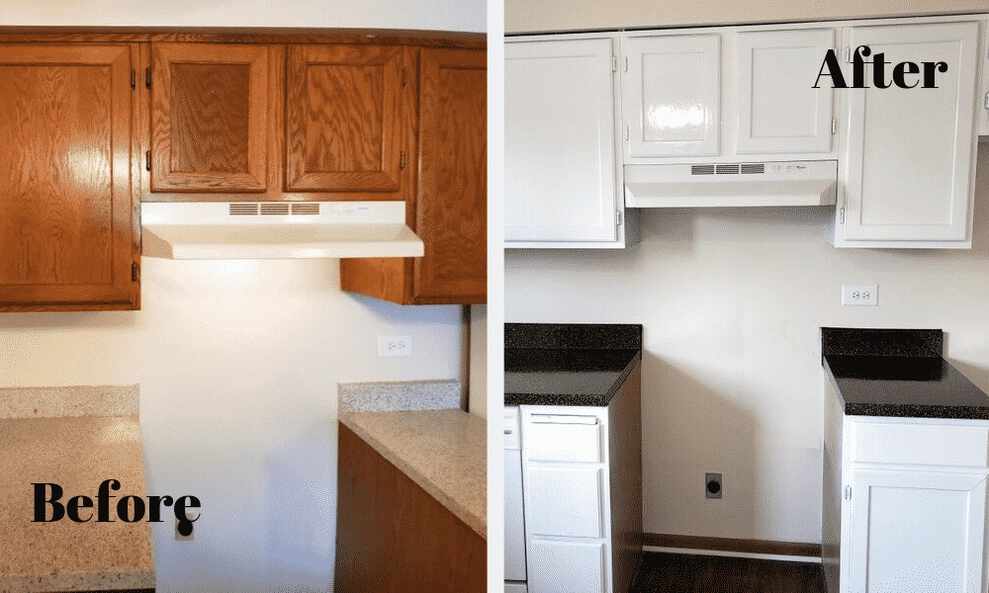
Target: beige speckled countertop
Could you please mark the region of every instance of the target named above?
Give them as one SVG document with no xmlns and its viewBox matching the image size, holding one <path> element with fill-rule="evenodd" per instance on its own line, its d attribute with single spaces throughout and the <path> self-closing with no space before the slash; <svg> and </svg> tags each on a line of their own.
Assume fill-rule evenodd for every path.
<svg viewBox="0 0 989 593">
<path fill-rule="evenodd" d="M 74 523 L 66 518 L 55 523 L 33 523 L 33 482 L 55 482 L 64 488 L 62 502 L 78 494 L 94 497 L 101 480 L 115 478 L 123 484 L 117 495 L 145 496 L 142 442 L 137 411 L 137 389 L 132 387 L 132 398 L 115 388 L 84 388 L 78 392 L 66 387 L 43 390 L 0 389 L 0 588 L 0 592 L 73 591 L 152 589 L 155 583 L 149 523 Z"/>
<path fill-rule="evenodd" d="M 339 420 L 481 536 L 486 538 L 486 424 L 483 419 L 459 410 L 448 409 L 423 411 L 357 412 L 343 415 Z"/>
</svg>

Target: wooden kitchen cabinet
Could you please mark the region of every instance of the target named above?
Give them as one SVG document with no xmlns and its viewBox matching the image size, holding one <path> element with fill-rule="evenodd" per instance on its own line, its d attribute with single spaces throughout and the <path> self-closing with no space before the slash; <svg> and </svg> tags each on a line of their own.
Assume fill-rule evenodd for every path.
<svg viewBox="0 0 989 593">
<path fill-rule="evenodd" d="M 270 49 L 267 45 L 180 43 L 157 43 L 152 45 L 152 104 L 151 117 L 150 180 L 152 192 L 175 192 L 212 193 L 263 192 L 269 188 L 268 169 L 279 166 L 270 146 L 269 121 L 274 100 L 269 83 L 272 72 Z"/>
<path fill-rule="evenodd" d="M 140 228 L 133 180 L 140 176 L 140 162 L 135 151 L 138 107 L 136 86 L 132 84 L 140 58 L 137 44 L 4 44 L 0 46 L 0 113 L 0 137 L 6 139 L 0 148 L 0 311 L 138 309 L 140 301 L 139 265 Z"/>
<path fill-rule="evenodd" d="M 415 49 L 398 46 L 317 45 L 300 45 L 289 47 L 286 90 L 286 139 L 285 143 L 286 191 L 295 192 L 342 193 L 365 193 L 364 199 L 402 199 L 412 186 L 410 159 L 413 153 L 415 100 Z"/>
<path fill-rule="evenodd" d="M 407 222 L 426 244 L 423 258 L 357 259 L 341 260 L 341 284 L 343 289 L 404 304 L 483 304 L 486 299 L 486 67 L 484 51 L 451 49 L 422 49 L 419 63 L 418 180 L 407 204 Z"/>
</svg>

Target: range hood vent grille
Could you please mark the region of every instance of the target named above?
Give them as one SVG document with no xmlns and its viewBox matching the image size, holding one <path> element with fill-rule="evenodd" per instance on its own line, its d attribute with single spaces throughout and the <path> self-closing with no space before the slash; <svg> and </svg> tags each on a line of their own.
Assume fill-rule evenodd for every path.
<svg viewBox="0 0 989 593">
<path fill-rule="evenodd" d="M 740 164 L 699 164 L 691 165 L 690 175 L 726 175 L 749 174 L 765 174 L 766 163 L 742 163 Z"/>
<path fill-rule="evenodd" d="M 320 204 L 316 202 L 293 203 L 277 202 L 247 203 L 240 202 L 229 204 L 229 215 L 234 216 L 254 216 L 258 215 L 279 216 L 293 215 L 316 216 L 320 215 Z"/>
</svg>

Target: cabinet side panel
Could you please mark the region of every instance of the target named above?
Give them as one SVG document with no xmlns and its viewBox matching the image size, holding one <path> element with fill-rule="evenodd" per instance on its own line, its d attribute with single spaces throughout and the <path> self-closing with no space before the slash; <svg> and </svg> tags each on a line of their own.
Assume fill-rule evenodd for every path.
<svg viewBox="0 0 989 593">
<path fill-rule="evenodd" d="M 823 483 L 824 487 L 822 517 L 822 564 L 828 593 L 838 593 L 840 589 L 841 508 L 842 498 L 843 415 L 840 403 L 832 385 L 825 379 L 823 466 Z"/>
<path fill-rule="evenodd" d="M 431 593 L 483 593 L 486 587 L 486 541 L 346 427 L 339 425 L 337 544 L 335 590 L 344 593 L 372 592 L 379 593 L 407 593 L 411 591 L 427 591 Z"/>
<path fill-rule="evenodd" d="M 609 473 L 610 477 L 612 534 L 611 543 L 613 585 L 612 592 L 619 593 L 629 591 L 642 558 L 643 535 L 642 510 L 641 365 L 639 362 L 609 406 Z"/>
</svg>

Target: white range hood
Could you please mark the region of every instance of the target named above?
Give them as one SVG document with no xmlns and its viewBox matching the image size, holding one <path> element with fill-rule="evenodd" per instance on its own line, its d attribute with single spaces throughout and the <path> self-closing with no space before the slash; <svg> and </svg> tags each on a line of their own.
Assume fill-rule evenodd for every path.
<svg viewBox="0 0 989 593">
<path fill-rule="evenodd" d="M 286 259 L 416 257 L 424 255 L 424 243 L 405 223 L 405 203 L 400 201 L 369 202 L 266 202 L 254 203 L 194 202 L 142 203 L 143 256 L 173 259 Z"/>
<path fill-rule="evenodd" d="M 655 165 L 629 165 L 625 167 L 626 206 L 636 208 L 744 207 L 791 206 L 823 206 L 836 204 L 837 161 L 789 161 L 782 162 Z"/>
</svg>

